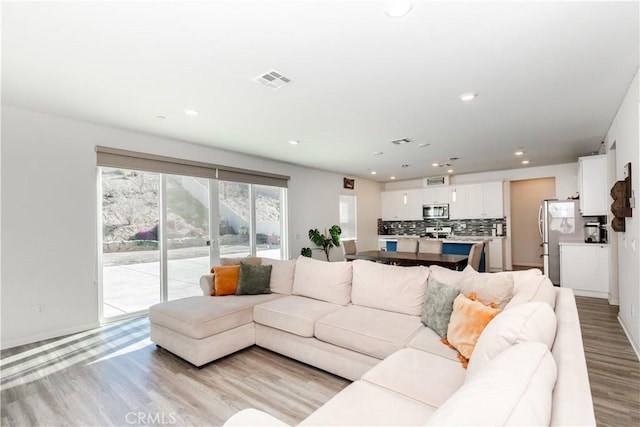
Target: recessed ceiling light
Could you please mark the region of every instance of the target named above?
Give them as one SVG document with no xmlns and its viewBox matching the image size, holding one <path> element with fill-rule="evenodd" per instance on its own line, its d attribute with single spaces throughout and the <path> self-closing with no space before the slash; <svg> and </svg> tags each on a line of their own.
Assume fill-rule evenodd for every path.
<svg viewBox="0 0 640 427">
<path fill-rule="evenodd" d="M 528 160 L 522 160 L 522 161 L 521 163 L 525 165 L 529 164 L 531 162 Z"/>
<path fill-rule="evenodd" d="M 524 153 L 524 151 L 520 150 L 517 151 L 516 152 L 515 150 L 514 155 L 518 156 L 522 156 Z"/>
<path fill-rule="evenodd" d="M 376 173 L 378 172 L 374 171 L 369 172 L 372 174 L 370 175 L 376 175 Z"/>
<path fill-rule="evenodd" d="M 407 164 L 402 164 L 401 167 L 403 168 L 407 168 L 411 165 Z"/>
<path fill-rule="evenodd" d="M 418 147 L 423 148 L 431 145 L 428 143 L 420 143 L 418 146 Z"/>
<path fill-rule="evenodd" d="M 438 167 L 439 165 L 439 163 L 435 162 L 436 163 L 432 163 L 433 168 L 434 167 Z"/>
<path fill-rule="evenodd" d="M 411 11 L 412 7 L 412 3 L 409 1 L 392 1 L 387 7 L 386 12 L 389 17 L 398 18 L 407 15 Z"/>
<path fill-rule="evenodd" d="M 447 171 L 448 173 L 452 173 L 455 171 L 452 169 L 448 169 Z"/>
<path fill-rule="evenodd" d="M 459 99 L 465 102 L 471 101 L 477 97 L 477 93 L 469 92 L 465 93 L 464 93 L 459 96 Z"/>
<path fill-rule="evenodd" d="M 166 119 L 166 116 L 162 115 L 157 115 L 156 118 L 162 120 Z"/>
<path fill-rule="evenodd" d="M 401 138 L 403 139 L 392 140 L 391 143 L 397 145 L 403 145 L 411 142 L 412 140 L 408 138 Z"/>
<path fill-rule="evenodd" d="M 397 178 L 395 176 L 391 176 L 390 178 L 391 180 L 395 180 Z"/>
<path fill-rule="evenodd" d="M 378 156 L 384 154 L 382 151 L 375 151 L 377 152 L 373 152 L 374 157 L 375 156 Z"/>
<path fill-rule="evenodd" d="M 184 109 L 184 113 L 188 115 L 195 116 L 196 116 L 200 113 L 196 110 L 192 109 Z"/>
<path fill-rule="evenodd" d="M 290 140 L 287 142 L 291 145 L 296 145 L 300 144 L 300 141 L 298 140 Z"/>
</svg>

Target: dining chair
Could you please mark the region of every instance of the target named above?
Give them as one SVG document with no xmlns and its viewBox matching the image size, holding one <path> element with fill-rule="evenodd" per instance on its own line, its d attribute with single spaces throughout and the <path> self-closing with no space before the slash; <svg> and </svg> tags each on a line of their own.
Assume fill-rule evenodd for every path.
<svg viewBox="0 0 640 427">
<path fill-rule="evenodd" d="M 399 238 L 397 242 L 397 252 L 409 252 L 416 253 L 417 251 L 417 243 L 418 245 L 417 239 L 411 238 Z"/>
<path fill-rule="evenodd" d="M 341 243 L 343 247 L 343 251 L 346 258 L 346 255 L 355 255 L 357 252 L 356 240 L 346 240 L 346 241 L 342 241 Z"/>
<path fill-rule="evenodd" d="M 478 272 L 484 243 L 481 242 L 473 244 L 470 250 L 469 255 L 468 261 L 467 265 L 469 265 Z"/>
<path fill-rule="evenodd" d="M 441 254 L 443 246 L 442 240 L 436 239 L 419 239 L 418 246 L 418 252 L 420 253 Z"/>
</svg>

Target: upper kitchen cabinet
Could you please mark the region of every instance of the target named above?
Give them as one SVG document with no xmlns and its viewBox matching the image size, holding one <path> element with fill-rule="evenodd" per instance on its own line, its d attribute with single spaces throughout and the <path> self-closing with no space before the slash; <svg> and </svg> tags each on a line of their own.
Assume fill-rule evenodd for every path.
<svg viewBox="0 0 640 427">
<path fill-rule="evenodd" d="M 579 157 L 578 187 L 580 196 L 579 203 L 581 214 L 585 216 L 607 215 L 609 210 L 607 182 L 607 160 L 606 155 L 594 155 L 596 156 Z"/>
<path fill-rule="evenodd" d="M 442 204 L 451 203 L 451 187 L 447 186 L 437 187 L 427 188 L 423 190 L 423 200 L 424 204 Z"/>
<path fill-rule="evenodd" d="M 451 193 L 451 198 L 449 204 L 450 206 L 449 211 L 450 215 L 450 219 L 463 219 L 467 218 L 466 199 L 466 185 L 458 185 L 450 187 Z"/>
<path fill-rule="evenodd" d="M 417 220 L 422 218 L 423 193 L 422 189 L 387 191 L 381 193 L 381 212 L 383 220 Z"/>
<path fill-rule="evenodd" d="M 504 218 L 503 195 L 503 186 L 502 182 L 489 182 L 487 183 L 473 184 L 465 185 L 463 190 L 464 194 L 464 205 L 465 212 L 463 218 L 469 219 L 486 218 Z"/>
</svg>

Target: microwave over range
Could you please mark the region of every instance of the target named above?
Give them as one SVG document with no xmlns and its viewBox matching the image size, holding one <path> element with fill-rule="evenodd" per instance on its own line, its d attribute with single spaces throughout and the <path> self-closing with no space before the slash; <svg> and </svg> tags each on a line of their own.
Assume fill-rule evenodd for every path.
<svg viewBox="0 0 640 427">
<path fill-rule="evenodd" d="M 430 204 L 428 205 L 423 205 L 423 219 L 449 219 L 449 204 Z"/>
</svg>

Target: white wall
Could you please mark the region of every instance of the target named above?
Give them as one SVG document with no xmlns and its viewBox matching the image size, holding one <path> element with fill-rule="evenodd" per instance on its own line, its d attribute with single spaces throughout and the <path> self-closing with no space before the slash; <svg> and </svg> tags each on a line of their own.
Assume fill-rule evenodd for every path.
<svg viewBox="0 0 640 427">
<path fill-rule="evenodd" d="M 626 231 L 622 233 L 614 233 L 612 237 L 617 239 L 618 264 L 618 280 L 619 320 L 626 332 L 636 352 L 640 356 L 640 322 L 638 312 L 640 308 L 640 225 L 640 168 L 639 99 L 639 75 L 636 74 L 609 130 L 606 137 L 605 142 L 609 148 L 615 143 L 615 176 L 617 180 L 623 179 L 623 171 L 624 165 L 630 162 L 632 166 L 632 187 L 636 199 L 636 203 L 632 218 L 626 218 Z"/>
<path fill-rule="evenodd" d="M 98 289 L 96 281 L 96 231 L 97 203 L 95 146 L 100 145 L 287 175 L 291 176 L 288 193 L 290 256 L 297 257 L 302 246 L 311 246 L 306 234 L 310 228 L 323 228 L 339 222 L 338 197 L 342 189 L 342 175 L 161 138 L 67 119 L 12 107 L 2 106 L 1 187 L 2 205 L 1 280 L 1 344 L 3 348 L 69 333 L 96 326 L 98 321 Z M 358 224 L 358 237 L 366 244 L 368 234 L 375 236 L 377 232 L 371 222 L 380 216 L 379 184 L 359 179 L 356 183 L 359 211 L 372 217 Z M 44 313 L 37 314 L 35 304 L 44 304 Z"/>
<path fill-rule="evenodd" d="M 556 198 L 561 199 L 566 199 L 574 195 L 578 190 L 577 184 L 578 164 L 576 158 L 576 163 L 563 164 L 547 166 L 533 167 L 525 167 L 516 169 L 492 171 L 488 172 L 456 175 L 452 176 L 450 184 L 465 184 L 483 182 L 520 180 L 553 177 L 556 177 Z M 408 189 L 417 188 L 423 188 L 422 180 L 409 180 L 405 181 L 390 182 L 385 184 L 385 191 Z"/>
</svg>

